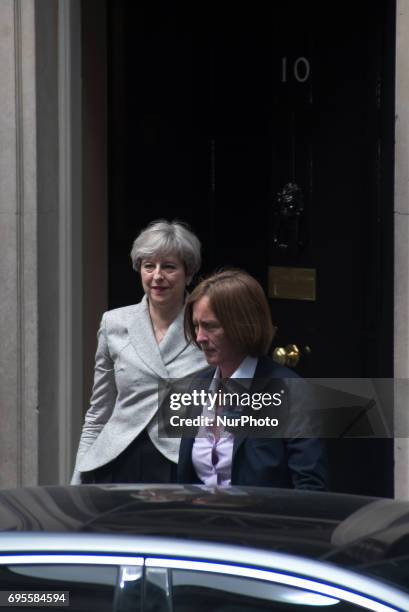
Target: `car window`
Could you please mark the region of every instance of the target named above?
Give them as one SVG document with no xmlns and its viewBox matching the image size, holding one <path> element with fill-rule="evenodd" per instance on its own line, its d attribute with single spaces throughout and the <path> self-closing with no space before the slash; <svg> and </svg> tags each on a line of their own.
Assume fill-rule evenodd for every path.
<svg viewBox="0 0 409 612">
<path fill-rule="evenodd" d="M 112 612 L 119 569 L 117 566 L 98 565 L 30 564 L 0 566 L 0 591 L 16 591 L 69 592 L 69 605 L 67 609 L 71 612 L 88 612 L 93 609 L 99 612 Z M 20 610 L 33 610 L 33 607 L 25 607 L 19 606 Z"/>
<path fill-rule="evenodd" d="M 305 612 L 310 608 L 317 612 L 321 610 L 332 610 L 336 612 L 350 612 L 357 609 L 354 605 L 342 602 L 337 599 L 296 588 L 264 581 L 234 576 L 222 575 L 216 573 L 180 570 L 172 570 L 172 588 L 174 612 L 191 612 L 194 601 L 194 612 L 257 612 L 274 610 L 278 612 Z"/>
<path fill-rule="evenodd" d="M 114 608 L 115 612 L 138 612 L 141 610 L 142 600 L 143 567 L 127 566 L 122 566 L 120 569 L 119 582 L 117 588 Z"/>
<path fill-rule="evenodd" d="M 353 612 L 363 608 L 336 598 L 306 590 L 272 582 L 211 572 L 148 567 L 145 575 L 144 612 L 204 612 L 260 612 L 270 610 L 278 612 L 305 612 L 309 609 L 316 611 Z"/>
<path fill-rule="evenodd" d="M 153 568 L 145 568 L 144 597 L 144 612 L 172 612 L 171 589 L 170 579 L 171 575 L 169 570 L 166 568 Z"/>
</svg>

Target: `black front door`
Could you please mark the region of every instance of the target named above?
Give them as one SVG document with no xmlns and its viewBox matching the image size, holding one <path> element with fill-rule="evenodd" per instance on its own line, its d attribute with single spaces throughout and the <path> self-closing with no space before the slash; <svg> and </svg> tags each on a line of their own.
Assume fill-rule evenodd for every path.
<svg viewBox="0 0 409 612">
<path fill-rule="evenodd" d="M 272 3 L 266 7 L 235 7 L 234 12 L 208 3 L 202 15 L 169 6 L 160 10 L 145 3 L 109 3 L 110 215 L 110 307 L 134 302 L 138 297 L 136 282 L 128 264 L 129 247 L 138 231 L 154 218 L 179 218 L 189 222 L 202 239 L 205 273 L 225 264 L 244 268 L 257 277 L 270 295 L 272 314 L 278 328 L 275 345 L 296 344 L 302 354 L 296 371 L 307 377 L 388 377 L 393 375 L 393 229 L 394 3 L 383 0 L 357 3 L 298 2 Z M 393 493 L 393 448 L 391 440 L 331 440 L 329 444 L 335 490 L 384 495 Z"/>
</svg>

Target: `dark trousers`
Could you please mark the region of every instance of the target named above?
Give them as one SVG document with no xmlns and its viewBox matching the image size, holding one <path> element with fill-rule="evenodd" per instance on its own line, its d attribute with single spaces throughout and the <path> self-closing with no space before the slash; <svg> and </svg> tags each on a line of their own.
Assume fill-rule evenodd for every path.
<svg viewBox="0 0 409 612">
<path fill-rule="evenodd" d="M 90 472 L 82 472 L 82 483 L 87 484 L 114 483 L 172 483 L 176 482 L 177 465 L 165 457 L 154 445 L 151 441 L 147 433 L 144 429 L 139 436 L 117 457 L 107 464 Z"/>
</svg>

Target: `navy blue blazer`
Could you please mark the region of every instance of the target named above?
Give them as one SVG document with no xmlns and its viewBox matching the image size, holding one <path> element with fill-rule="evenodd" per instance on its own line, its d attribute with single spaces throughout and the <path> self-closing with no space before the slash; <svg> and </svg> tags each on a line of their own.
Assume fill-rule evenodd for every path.
<svg viewBox="0 0 409 612">
<path fill-rule="evenodd" d="M 296 437 L 290 438 L 262 438 L 238 436 L 234 438 L 232 462 L 231 484 L 246 486 L 266 486 L 273 487 L 318 490 L 327 490 L 329 477 L 328 460 L 324 441 L 317 438 Z M 177 482 L 185 484 L 192 483 L 201 483 L 192 464 L 192 449 L 195 437 L 181 439 L 177 476 Z M 260 357 L 255 373 L 250 393 L 259 380 L 300 378 L 295 372 L 289 369 L 278 365 L 270 357 Z M 214 373 L 214 368 L 208 368 L 201 376 L 207 375 L 210 379 Z M 305 398 L 292 397 L 289 401 L 301 404 Z"/>
</svg>

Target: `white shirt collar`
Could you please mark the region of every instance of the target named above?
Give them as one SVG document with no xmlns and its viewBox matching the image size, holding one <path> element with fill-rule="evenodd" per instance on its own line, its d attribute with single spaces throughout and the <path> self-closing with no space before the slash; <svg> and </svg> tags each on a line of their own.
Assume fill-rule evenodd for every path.
<svg viewBox="0 0 409 612">
<path fill-rule="evenodd" d="M 252 380 L 254 376 L 258 361 L 258 357 L 247 356 L 243 360 L 238 367 L 230 377 L 236 379 L 241 379 L 242 383 L 248 388 L 250 387 Z M 219 367 L 217 367 L 212 380 L 212 386 L 214 385 L 216 380 L 220 379 L 220 371 Z"/>
<path fill-rule="evenodd" d="M 242 362 L 230 378 L 253 379 L 258 362 L 258 358 L 249 356 L 247 356 Z"/>
</svg>

